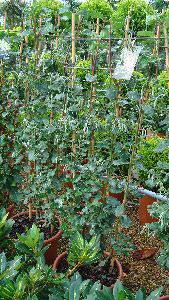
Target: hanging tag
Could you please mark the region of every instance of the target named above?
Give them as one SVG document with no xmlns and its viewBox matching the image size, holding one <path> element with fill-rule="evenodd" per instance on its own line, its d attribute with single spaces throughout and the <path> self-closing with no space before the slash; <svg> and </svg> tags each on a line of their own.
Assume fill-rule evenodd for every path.
<svg viewBox="0 0 169 300">
<path fill-rule="evenodd" d="M 136 46 L 131 49 L 128 49 L 126 46 L 122 51 L 121 56 L 119 61 L 118 62 L 114 71 L 113 78 L 118 79 L 118 80 L 121 79 L 130 80 L 134 70 L 136 64 L 140 53 L 142 49 L 142 46 Z"/>
</svg>

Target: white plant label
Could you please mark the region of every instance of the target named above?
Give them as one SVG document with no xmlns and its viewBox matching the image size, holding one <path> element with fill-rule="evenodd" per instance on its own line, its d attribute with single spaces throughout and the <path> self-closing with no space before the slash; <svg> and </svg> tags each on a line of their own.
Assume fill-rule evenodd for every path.
<svg viewBox="0 0 169 300">
<path fill-rule="evenodd" d="M 118 79 L 118 80 L 121 79 L 130 80 L 134 70 L 136 64 L 140 53 L 142 49 L 142 47 L 140 46 L 136 46 L 131 49 L 129 49 L 126 47 L 123 49 L 119 60 L 114 71 L 113 78 Z"/>
</svg>

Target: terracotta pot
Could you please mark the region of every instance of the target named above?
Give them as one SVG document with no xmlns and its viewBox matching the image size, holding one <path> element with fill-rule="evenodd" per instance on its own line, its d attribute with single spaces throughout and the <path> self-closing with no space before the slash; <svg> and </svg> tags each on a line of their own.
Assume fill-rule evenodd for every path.
<svg viewBox="0 0 169 300">
<path fill-rule="evenodd" d="M 117 279 L 121 281 L 123 280 L 124 275 L 123 271 L 122 266 L 118 259 L 115 259 L 115 263 L 118 270 L 118 278 Z M 110 255 L 110 253 L 105 251 L 104 252 L 104 256 L 109 257 Z M 109 287 L 112 288 L 114 287 L 114 284 L 113 284 Z"/>
<path fill-rule="evenodd" d="M 167 137 L 166 136 L 166 133 L 160 132 L 162 133 L 157 133 L 157 136 L 163 138 Z"/>
<path fill-rule="evenodd" d="M 57 243 L 60 238 L 61 238 L 63 231 L 64 230 L 59 229 L 59 231 L 53 236 L 51 238 L 44 241 L 44 246 L 49 245 L 51 245 L 50 246 L 46 252 L 45 255 L 45 260 L 48 265 L 52 265 L 53 264 L 56 257 L 56 253 L 58 245 Z M 21 216 L 25 215 L 29 215 L 29 213 L 27 210 L 26 212 L 22 212 L 15 215 L 13 217 L 14 220 L 20 217 Z M 59 223 L 59 225 L 61 225 L 61 221 L 59 217 L 57 215 L 56 217 Z M 33 210 L 32 212 L 35 216 L 36 212 L 37 211 Z"/>
<path fill-rule="evenodd" d="M 110 196 L 117 199 L 118 200 L 122 203 L 124 198 L 124 192 L 116 193 L 111 193 L 110 191 L 109 196 Z"/>
<path fill-rule="evenodd" d="M 148 212 L 148 206 L 158 201 L 156 199 L 150 196 L 146 196 L 148 195 L 145 196 L 141 199 L 139 201 L 139 211 L 138 209 L 139 219 L 140 225 L 145 225 L 147 223 L 157 222 L 158 220 L 158 219 L 151 217 L 149 213 Z"/>
<path fill-rule="evenodd" d="M 162 296 L 158 299 L 161 300 L 169 300 L 169 296 Z"/>
<path fill-rule="evenodd" d="M 57 270 L 58 267 L 62 260 L 66 258 L 68 254 L 68 252 L 66 251 L 62 253 L 55 259 L 53 266 L 53 270 Z M 122 266 L 118 260 L 116 259 L 115 258 L 115 263 L 118 270 L 118 274 L 119 274 L 117 279 L 122 280 L 123 278 L 123 271 Z M 110 257 L 110 253 L 108 252 L 104 252 L 104 256 L 108 257 L 109 255 Z M 109 287 L 112 288 L 114 287 L 114 284 L 113 284 Z"/>
<path fill-rule="evenodd" d="M 152 138 L 153 137 L 157 137 L 155 136 L 163 138 L 166 137 L 166 133 L 163 132 L 155 133 L 153 131 L 149 130 L 147 130 L 147 134 L 146 139 L 148 140 Z"/>
<path fill-rule="evenodd" d="M 57 270 L 58 267 L 62 260 L 66 258 L 68 254 L 68 252 L 66 251 L 62 253 L 58 256 L 57 257 L 54 262 L 53 265 L 52 269 L 53 267 L 53 270 Z"/>
<path fill-rule="evenodd" d="M 9 218 L 11 218 L 16 214 L 15 209 L 15 204 L 10 205 L 6 210 L 8 214 L 9 212 L 8 217 Z"/>
</svg>

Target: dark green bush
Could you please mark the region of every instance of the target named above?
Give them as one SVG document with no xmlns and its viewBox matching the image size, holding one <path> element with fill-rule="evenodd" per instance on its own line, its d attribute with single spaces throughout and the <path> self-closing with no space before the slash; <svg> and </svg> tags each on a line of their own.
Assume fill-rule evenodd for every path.
<svg viewBox="0 0 169 300">
<path fill-rule="evenodd" d="M 167 179 L 165 183 L 165 180 L 163 171 L 167 171 L 167 167 L 169 164 L 169 148 L 167 145 L 167 139 L 162 138 L 158 137 L 152 137 L 152 138 L 141 143 L 137 153 L 138 153 L 138 161 L 140 165 L 141 163 L 141 168 L 139 168 L 139 179 L 144 185 L 149 178 L 149 175 L 153 176 L 155 180 L 156 185 L 160 185 L 160 180 L 167 189 L 168 184 Z M 165 145 L 166 142 L 166 147 Z"/>
<path fill-rule="evenodd" d="M 152 6 L 148 4 L 149 3 L 145 0 L 121 0 L 118 4 L 117 9 L 113 14 L 112 18 L 113 24 L 113 31 L 114 29 L 116 35 L 119 36 L 124 36 L 124 31 L 126 19 L 129 13 L 130 10 L 131 12 L 131 16 L 130 29 L 135 34 L 139 31 L 143 31 L 147 29 L 146 26 L 146 16 L 154 13 L 154 10 Z"/>
</svg>

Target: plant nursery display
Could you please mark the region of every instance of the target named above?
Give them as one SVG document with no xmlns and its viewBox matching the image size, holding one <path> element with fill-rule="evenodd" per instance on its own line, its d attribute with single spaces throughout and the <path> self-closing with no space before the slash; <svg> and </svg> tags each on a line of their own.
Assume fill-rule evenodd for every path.
<svg viewBox="0 0 169 300">
<path fill-rule="evenodd" d="M 0 232 L 0 300 L 56 300 L 165 300 L 169 299 L 169 103 L 169 9 L 166 4 L 155 1 L 122 0 L 112 1 L 105 0 L 65 1 L 37 0 L 30 2 L 18 0 L 5 0 L 0 5 L 1 22 L 0 27 Z"/>
</svg>

